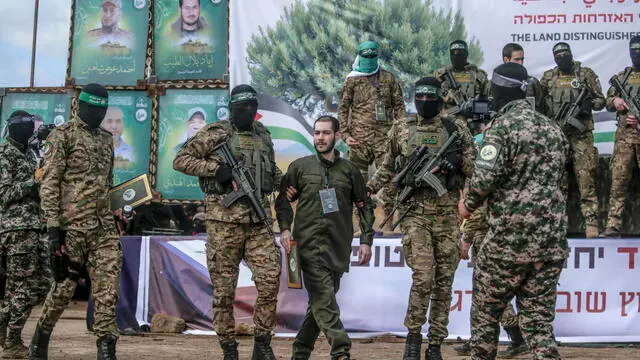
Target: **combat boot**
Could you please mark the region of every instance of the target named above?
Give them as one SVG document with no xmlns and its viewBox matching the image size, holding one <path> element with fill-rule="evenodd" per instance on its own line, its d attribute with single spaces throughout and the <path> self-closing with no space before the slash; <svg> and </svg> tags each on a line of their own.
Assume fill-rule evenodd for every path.
<svg viewBox="0 0 640 360">
<path fill-rule="evenodd" d="M 599 234 L 599 229 L 597 225 L 588 224 L 586 225 L 585 234 L 586 238 L 597 238 Z"/>
<path fill-rule="evenodd" d="M 471 348 L 470 341 L 465 341 L 459 346 L 454 347 L 454 351 L 456 352 L 458 356 L 470 356 L 471 354 Z"/>
<path fill-rule="evenodd" d="M 227 341 L 220 344 L 222 349 L 223 349 L 223 356 L 224 356 L 223 360 L 238 360 L 239 358 L 238 349 L 238 343 L 234 340 L 229 340 L 231 341 Z"/>
<path fill-rule="evenodd" d="M 99 338 L 96 342 L 97 348 L 97 360 L 117 360 L 116 355 L 116 347 L 117 337 L 111 334 L 109 334 Z"/>
<path fill-rule="evenodd" d="M 332 360 L 349 360 L 351 359 L 349 354 L 344 354 L 340 355 L 337 356 L 333 357 L 332 356 Z"/>
<path fill-rule="evenodd" d="M 21 337 L 21 331 L 17 330 L 18 331 L 9 329 L 4 345 L 4 350 L 2 355 L 2 359 L 28 359 L 28 349 L 23 343 Z"/>
<path fill-rule="evenodd" d="M 409 332 L 406 339 L 404 351 L 403 360 L 420 360 L 421 352 L 422 334 L 420 333 Z"/>
<path fill-rule="evenodd" d="M 0 347 L 4 348 L 4 346 L 7 334 L 8 321 L 8 317 L 4 316 L 0 316 Z"/>
<path fill-rule="evenodd" d="M 48 360 L 48 348 L 49 342 L 51 335 L 51 331 L 46 330 L 42 329 L 40 325 L 37 325 L 36 329 L 31 341 L 29 349 L 29 360 Z"/>
<path fill-rule="evenodd" d="M 253 351 L 252 360 L 277 360 L 274 354 L 270 344 L 271 340 L 271 335 L 258 335 L 260 336 L 255 336 L 254 341 L 254 346 Z"/>
<path fill-rule="evenodd" d="M 497 358 L 512 358 L 526 353 L 529 351 L 524 339 L 521 331 L 519 327 L 515 325 L 515 327 L 504 328 L 509 336 L 511 341 L 506 350 L 497 352 Z"/>
<path fill-rule="evenodd" d="M 443 360 L 441 352 L 440 345 L 431 345 L 431 343 L 425 353 L 425 360 Z"/>
</svg>

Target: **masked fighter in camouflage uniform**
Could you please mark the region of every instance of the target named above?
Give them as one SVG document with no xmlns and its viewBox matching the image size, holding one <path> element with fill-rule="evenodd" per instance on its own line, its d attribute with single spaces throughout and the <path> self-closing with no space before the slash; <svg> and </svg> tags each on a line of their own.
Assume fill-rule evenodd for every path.
<svg viewBox="0 0 640 360">
<path fill-rule="evenodd" d="M 352 219 L 353 203 L 357 208 L 361 227 L 360 246 L 358 252 L 361 264 L 367 263 L 371 256 L 371 247 L 373 239 L 373 205 L 366 192 L 365 181 L 357 167 L 349 161 L 339 157 L 335 144 L 340 135 L 338 119 L 328 116 L 322 116 L 314 123 L 314 146 L 318 154 L 293 161 L 283 179 L 279 195 L 276 201 L 278 221 L 282 230 L 281 242 L 286 251 L 290 252 L 290 242 L 295 239 L 298 243 L 303 279 L 310 299 L 305 318 L 293 344 L 293 360 L 308 360 L 320 332 L 324 333 L 331 346 L 331 359 L 348 360 L 351 342 L 340 320 L 340 312 L 335 295 L 338 291 L 342 274 L 348 271 L 352 251 L 353 229 Z M 294 222 L 292 208 L 289 202 L 298 200 Z M 291 230 L 293 222 L 293 235 Z"/>
<path fill-rule="evenodd" d="M 594 145 L 593 136 L 594 122 L 593 124 L 592 110 L 601 110 L 605 105 L 605 100 L 598 77 L 590 68 L 582 66 L 580 62 L 574 61 L 569 45 L 561 42 L 556 44 L 553 48 L 553 52 L 557 67 L 547 71 L 543 75 L 541 83 L 545 97 L 545 115 L 552 119 L 557 116 L 565 102 L 573 103 L 580 92 L 579 85 L 584 84 L 589 90 L 589 95 L 583 103 L 581 114 L 578 118 L 586 128 L 583 132 L 570 125 L 564 126 L 563 130 L 570 143 L 571 149 L 571 161 L 580 194 L 581 210 L 585 220 L 587 238 L 597 237 L 599 232 L 598 215 L 598 200 L 595 183 L 598 158 L 598 152 Z"/>
<path fill-rule="evenodd" d="M 448 110 L 460 104 L 456 102 L 469 100 L 477 96 L 486 98 L 489 94 L 489 83 L 487 73 L 473 64 L 468 63 L 468 47 L 466 42 L 462 40 L 455 40 L 450 45 L 450 54 L 451 66 L 441 68 L 435 71 L 433 76 L 437 78 L 441 83 L 444 102 L 444 110 Z M 452 84 L 447 80 L 445 74 L 448 69 L 451 73 L 461 88 L 457 92 L 452 88 Z"/>
<path fill-rule="evenodd" d="M 260 122 L 254 121 L 258 107 L 256 91 L 248 85 L 239 85 L 232 90 L 230 100 L 231 120 L 215 122 L 204 127 L 187 141 L 174 160 L 173 168 L 186 174 L 200 177 L 200 184 L 206 195 L 207 229 L 208 239 L 206 247 L 208 267 L 214 289 L 213 312 L 213 322 L 226 360 L 238 359 L 233 306 L 240 263 L 244 258 L 252 272 L 258 293 L 254 311 L 255 337 L 253 360 L 270 360 L 275 358 L 270 345 L 272 331 L 276 325 L 276 307 L 281 267 L 281 255 L 274 238 L 262 222 L 258 221 L 248 202 L 241 200 L 226 208 L 221 202 L 223 195 L 239 185 L 234 182 L 231 169 L 216 153 L 214 148 L 227 140 L 237 160 L 247 166 L 254 179 L 262 179 L 258 185 L 262 190 L 264 208 L 269 215 L 270 209 L 266 196 L 271 194 L 280 181 L 281 173 L 277 167 L 270 133 Z"/>
<path fill-rule="evenodd" d="M 606 105 L 607 110 L 618 114 L 618 127 L 616 133 L 614 152 L 610 165 L 612 177 L 608 212 L 607 227 L 602 236 L 607 237 L 619 237 L 622 226 L 622 216 L 625 200 L 628 196 L 627 188 L 635 167 L 640 167 L 640 132 L 638 126 L 638 118 L 628 113 L 629 105 L 620 96 L 612 85 L 607 92 Z M 632 62 L 632 66 L 616 74 L 622 84 L 628 73 L 626 81 L 623 85 L 631 96 L 638 98 L 640 91 L 640 36 L 635 36 L 630 40 L 629 49 Z"/>
<path fill-rule="evenodd" d="M 433 156 L 455 132 L 459 136 L 434 172 L 448 192 L 440 198 L 428 184 L 418 187 L 409 201 L 399 207 L 399 214 L 405 214 L 400 223 L 403 229 L 403 248 L 407 264 L 412 270 L 412 284 L 405 322 L 408 332 L 403 360 L 419 359 L 422 339 L 421 330 L 426 320 L 427 310 L 431 306 L 429 317 L 429 345 L 426 358 L 432 360 L 442 359 L 440 345 L 448 335 L 447 328 L 451 302 L 451 290 L 454 274 L 459 261 L 457 239 L 458 217 L 456 213 L 456 205 L 466 177 L 472 175 L 475 150 L 471 136 L 464 121 L 438 115 L 442 107 L 441 87 L 437 79 L 428 76 L 415 83 L 415 105 L 418 112 L 417 118 L 404 120 L 395 124 L 391 129 L 383 163 L 368 184 L 369 191 L 374 192 L 389 181 L 399 169 L 394 168 L 397 162 L 408 164 L 414 151 L 425 144 Z M 414 180 L 411 174 L 400 186 L 414 186 Z"/>
<path fill-rule="evenodd" d="M 49 339 L 53 329 L 73 295 L 77 283 L 70 276 L 86 263 L 92 283 L 92 296 L 95 302 L 95 320 L 93 331 L 97 335 L 98 359 L 115 359 L 118 331 L 116 323 L 115 308 L 119 291 L 119 275 L 121 267 L 121 253 L 108 192 L 112 184 L 113 156 L 113 141 L 112 134 L 99 127 L 106 113 L 108 105 L 108 94 L 105 88 L 97 84 L 87 84 L 80 93 L 78 117 L 54 130 L 45 143 L 45 155 L 41 188 L 41 205 L 46 222 L 49 241 L 53 276 L 56 281 L 47 296 L 30 348 L 30 359 L 46 359 Z"/>
<path fill-rule="evenodd" d="M 535 359 L 560 359 L 553 334 L 552 324 L 555 314 L 556 289 L 563 263 L 567 256 L 566 174 L 565 169 L 569 148 L 568 141 L 557 124 L 533 110 L 525 99 L 526 69 L 519 64 L 507 63 L 496 68 L 492 78 L 492 92 L 498 115 L 488 126 L 476 160 L 474 173 L 465 196 L 458 205 L 461 216 L 468 219 L 487 199 L 489 208 L 489 232 L 477 246 L 473 279 L 473 293 L 471 317 L 472 329 L 472 359 L 495 359 L 499 329 L 498 322 L 508 303 L 515 296 L 519 312 L 518 318 L 520 327 Z"/>
<path fill-rule="evenodd" d="M 368 41 L 358 45 L 358 54 L 353 65 L 353 71 L 347 75 L 339 104 L 338 115 L 342 137 L 350 148 L 349 153 L 349 160 L 355 164 L 361 171 L 364 178 L 368 179 L 368 167 L 375 162 L 376 167 L 380 167 L 384 154 L 387 134 L 395 119 L 403 119 L 405 115 L 405 108 L 402 91 L 399 82 L 393 74 L 380 68 L 378 64 L 378 44 L 372 41 Z M 392 187 L 384 186 L 382 194 L 385 217 L 392 210 L 394 193 Z M 385 230 L 391 230 L 388 226 Z"/>
<path fill-rule="evenodd" d="M 43 226 L 41 222 L 39 188 L 34 176 L 36 161 L 34 154 L 28 146 L 28 141 L 34 131 L 34 117 L 23 111 L 15 111 L 8 120 L 8 136 L 6 142 L 0 144 L 0 257 L 6 257 L 6 298 L 0 313 L 0 344 L 4 349 L 2 358 L 19 359 L 27 359 L 28 351 L 21 338 L 21 333 L 32 308 L 43 300 L 49 289 L 51 282 L 46 253 L 46 241 L 42 234 Z"/>
</svg>

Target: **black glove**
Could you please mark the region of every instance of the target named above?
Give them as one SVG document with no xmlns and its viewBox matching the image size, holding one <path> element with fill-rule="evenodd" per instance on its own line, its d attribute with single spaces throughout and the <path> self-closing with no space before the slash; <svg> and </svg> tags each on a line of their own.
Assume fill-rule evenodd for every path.
<svg viewBox="0 0 640 360">
<path fill-rule="evenodd" d="M 54 280 L 57 282 L 62 282 L 68 277 L 69 265 L 69 256 L 62 252 L 62 248 L 65 244 L 64 233 L 59 227 L 52 227 L 47 229 L 47 231 L 49 242 L 50 264 L 53 274 Z"/>
<path fill-rule="evenodd" d="M 446 171 L 449 172 L 455 172 L 459 170 L 461 166 L 462 162 L 462 160 L 461 156 L 456 153 L 450 153 L 443 159 L 440 165 L 440 170 Z"/>
<path fill-rule="evenodd" d="M 224 164 L 220 164 L 214 176 L 217 182 L 223 186 L 227 186 L 228 185 L 232 182 L 233 178 L 232 174 L 232 170 L 228 165 Z"/>
<path fill-rule="evenodd" d="M 590 115 L 591 115 L 593 106 L 592 103 L 593 97 L 590 95 L 586 95 L 581 104 L 580 105 L 580 114 L 582 117 L 586 117 Z"/>
</svg>

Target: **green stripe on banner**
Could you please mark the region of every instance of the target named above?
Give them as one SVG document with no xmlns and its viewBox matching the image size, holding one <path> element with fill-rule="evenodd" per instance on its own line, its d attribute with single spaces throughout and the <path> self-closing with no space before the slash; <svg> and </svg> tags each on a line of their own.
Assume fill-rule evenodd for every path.
<svg viewBox="0 0 640 360">
<path fill-rule="evenodd" d="M 615 133 L 614 131 L 612 132 L 603 132 L 595 133 L 593 134 L 594 142 L 595 143 L 601 143 L 614 142 L 615 138 Z M 479 134 L 474 137 L 475 142 L 480 142 L 483 138 L 483 134 Z"/>
<path fill-rule="evenodd" d="M 310 152 L 315 153 L 315 149 L 312 143 L 309 142 L 305 136 L 298 132 L 294 130 L 287 128 L 272 126 L 266 126 L 271 133 L 272 139 L 287 140 L 294 141 L 299 143 L 305 146 Z"/>
<path fill-rule="evenodd" d="M 615 132 L 601 132 L 599 133 L 594 133 L 593 135 L 594 139 L 594 143 L 610 142 L 614 142 L 615 138 Z"/>
</svg>

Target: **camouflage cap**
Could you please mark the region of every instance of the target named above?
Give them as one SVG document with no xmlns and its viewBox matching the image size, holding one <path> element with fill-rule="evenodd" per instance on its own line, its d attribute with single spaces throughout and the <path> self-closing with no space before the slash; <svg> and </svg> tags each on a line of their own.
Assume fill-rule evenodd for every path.
<svg viewBox="0 0 640 360">
<path fill-rule="evenodd" d="M 190 121 L 195 115 L 200 114 L 206 122 L 207 117 L 206 113 L 204 109 L 200 107 L 194 107 L 188 111 L 187 121 Z"/>
</svg>

